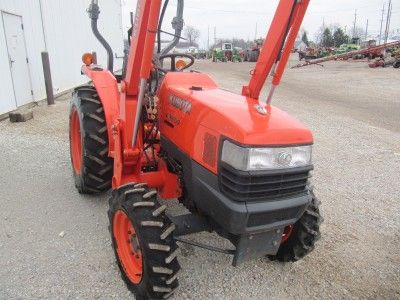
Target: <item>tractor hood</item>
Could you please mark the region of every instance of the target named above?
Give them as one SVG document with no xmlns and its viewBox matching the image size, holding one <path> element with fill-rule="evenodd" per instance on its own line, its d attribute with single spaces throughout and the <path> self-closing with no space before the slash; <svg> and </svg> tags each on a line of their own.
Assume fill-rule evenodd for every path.
<svg viewBox="0 0 400 300">
<path fill-rule="evenodd" d="M 288 145 L 309 144 L 313 142 L 312 132 L 294 118 L 278 108 L 272 106 L 268 109 L 268 113 L 264 115 L 258 112 L 254 107 L 258 104 L 257 100 L 220 89 L 208 75 L 197 73 L 167 73 L 160 91 L 161 96 L 168 98 L 168 105 L 173 105 L 171 114 L 180 121 L 176 128 L 181 138 L 194 138 L 200 126 L 205 127 L 218 136 L 224 136 L 236 141 L 241 144 L 248 145 Z M 186 109 L 179 108 L 179 102 L 181 107 L 186 105 Z M 177 129 L 181 126 L 185 126 L 181 130 Z"/>
<path fill-rule="evenodd" d="M 207 112 L 202 114 L 200 124 L 212 129 L 217 129 L 220 134 L 230 138 L 242 144 L 249 145 L 274 145 L 305 144 L 312 143 L 312 135 L 310 130 L 306 128 L 297 120 L 278 108 L 271 106 L 266 115 L 259 113 L 255 107 L 259 101 L 249 98 L 227 91 L 216 88 L 192 94 L 192 98 L 196 104 L 200 104 L 199 110 L 206 108 Z"/>
</svg>

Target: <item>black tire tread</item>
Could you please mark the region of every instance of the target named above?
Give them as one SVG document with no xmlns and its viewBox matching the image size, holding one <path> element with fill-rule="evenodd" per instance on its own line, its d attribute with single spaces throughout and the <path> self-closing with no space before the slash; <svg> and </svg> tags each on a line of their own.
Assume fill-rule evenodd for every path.
<svg viewBox="0 0 400 300">
<path fill-rule="evenodd" d="M 293 232 L 287 241 L 281 245 L 276 255 L 269 257 L 273 260 L 277 260 L 283 262 L 293 262 L 301 259 L 314 250 L 315 244 L 320 238 L 320 225 L 323 220 L 319 208 L 320 202 L 311 190 L 312 200 L 300 219 L 294 224 Z"/>
<path fill-rule="evenodd" d="M 82 153 L 83 157 L 81 170 L 81 174 L 74 174 L 76 187 L 80 193 L 88 194 L 99 193 L 109 190 L 111 187 L 111 181 L 113 174 L 113 160 L 108 155 L 108 134 L 104 111 L 103 107 L 96 90 L 92 85 L 86 85 L 77 88 L 73 93 L 71 107 L 75 106 L 80 116 L 81 128 L 81 132 L 83 132 L 82 147 Z"/>
<path fill-rule="evenodd" d="M 112 242 L 118 265 L 120 269 L 122 278 L 130 291 L 134 293 L 136 299 L 165 299 L 171 296 L 178 287 L 178 281 L 177 276 L 180 266 L 177 260 L 177 252 L 178 248 L 171 232 L 165 239 L 161 238 L 162 233 L 173 225 L 169 218 L 166 216 L 165 211 L 154 216 L 153 212 L 160 209 L 161 206 L 157 199 L 157 195 L 145 185 L 141 184 L 129 184 L 114 190 L 109 202 L 110 207 L 108 212 Z M 130 218 L 135 228 L 139 241 L 142 250 L 144 270 L 142 281 L 136 285 L 131 282 L 125 274 L 117 255 L 116 244 L 112 231 L 113 217 L 117 210 L 123 210 Z M 148 225 L 142 226 L 143 222 L 154 222 L 155 226 Z"/>
</svg>

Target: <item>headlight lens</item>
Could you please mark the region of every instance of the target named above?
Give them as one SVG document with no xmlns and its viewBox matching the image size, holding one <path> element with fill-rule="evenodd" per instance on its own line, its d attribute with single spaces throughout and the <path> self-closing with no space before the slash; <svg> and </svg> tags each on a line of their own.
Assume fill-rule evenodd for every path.
<svg viewBox="0 0 400 300">
<path fill-rule="evenodd" d="M 311 145 L 304 146 L 288 147 L 262 148 L 244 148 L 225 140 L 223 144 L 222 155 L 221 160 L 238 170 L 249 171 L 259 170 L 280 169 L 307 166 L 311 164 L 312 149 Z"/>
</svg>

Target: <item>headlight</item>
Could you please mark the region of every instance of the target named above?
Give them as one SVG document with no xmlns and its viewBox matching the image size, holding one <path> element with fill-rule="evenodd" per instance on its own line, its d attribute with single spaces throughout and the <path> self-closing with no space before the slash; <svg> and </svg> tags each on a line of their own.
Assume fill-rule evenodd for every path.
<svg viewBox="0 0 400 300">
<path fill-rule="evenodd" d="M 230 165 L 237 170 L 248 171 L 278 169 L 290 168 L 306 166 L 311 164 L 312 145 L 291 147 L 257 148 L 244 148 L 225 140 L 223 146 L 221 160 Z"/>
</svg>

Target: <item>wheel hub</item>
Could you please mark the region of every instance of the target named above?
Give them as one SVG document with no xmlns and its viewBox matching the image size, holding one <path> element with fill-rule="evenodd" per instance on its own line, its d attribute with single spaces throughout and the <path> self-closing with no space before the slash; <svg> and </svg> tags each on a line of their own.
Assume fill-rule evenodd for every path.
<svg viewBox="0 0 400 300">
<path fill-rule="evenodd" d="M 286 242 L 289 238 L 293 231 L 293 225 L 289 225 L 285 227 L 282 235 L 281 244 Z"/>
<path fill-rule="evenodd" d="M 78 111 L 74 108 L 71 115 L 70 134 L 71 151 L 72 157 L 72 162 L 73 168 L 76 174 L 80 174 L 81 168 L 82 151 L 81 138 L 80 120 L 79 119 Z"/>
<path fill-rule="evenodd" d="M 131 221 L 125 212 L 119 209 L 115 214 L 113 220 L 113 234 L 116 244 L 118 258 L 129 280 L 135 284 L 137 284 L 141 282 L 143 271 L 143 264 L 142 253 L 140 247 L 139 241 L 137 237 L 136 233 Z"/>
</svg>

